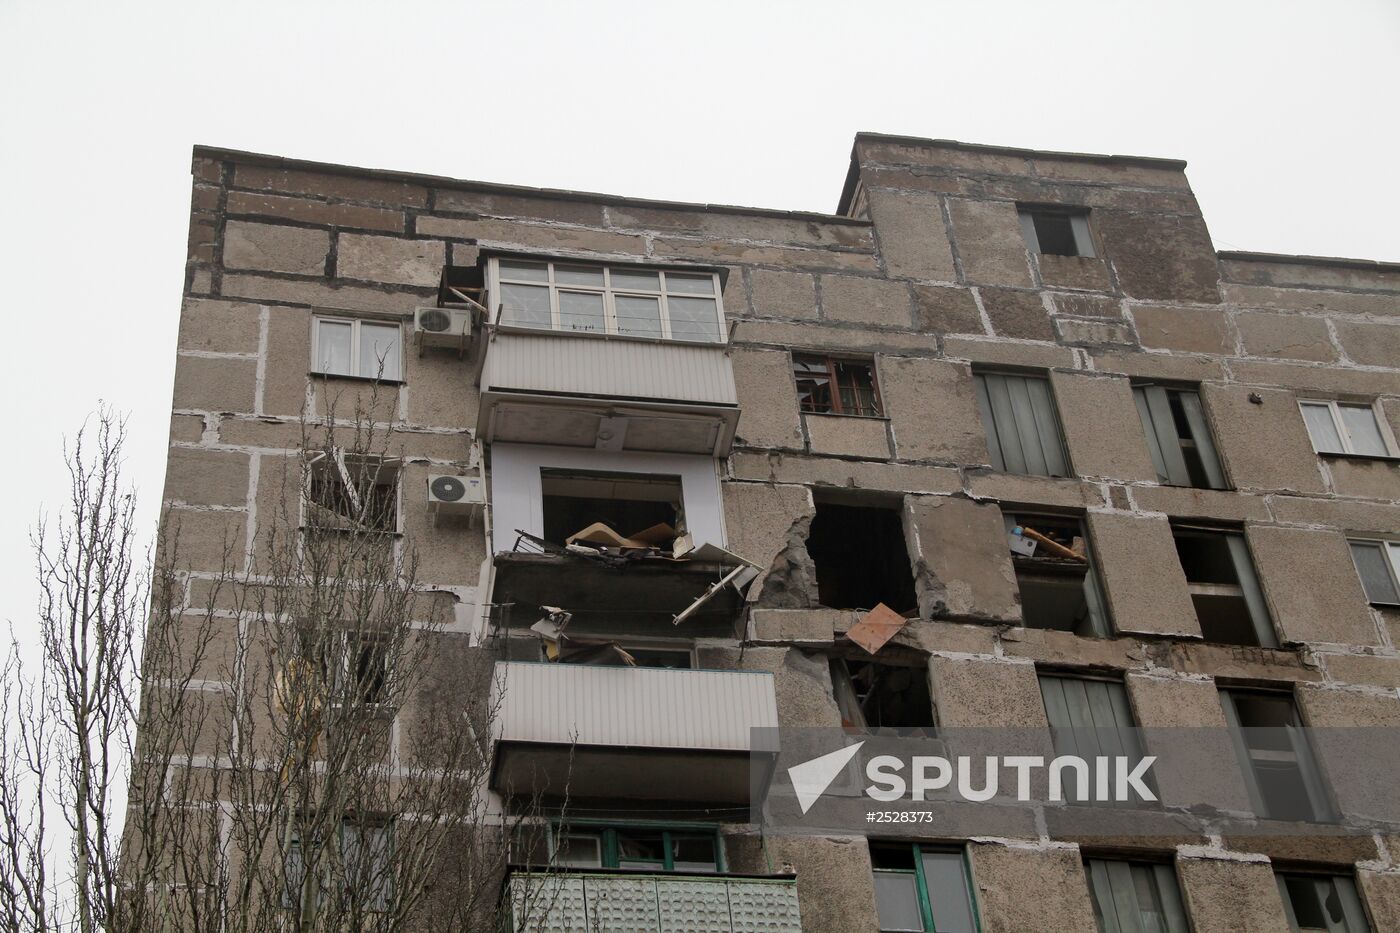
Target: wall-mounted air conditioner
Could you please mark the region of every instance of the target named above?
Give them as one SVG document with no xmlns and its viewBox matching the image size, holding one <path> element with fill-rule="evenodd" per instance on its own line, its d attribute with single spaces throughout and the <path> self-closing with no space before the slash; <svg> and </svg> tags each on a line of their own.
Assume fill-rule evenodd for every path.
<svg viewBox="0 0 1400 933">
<path fill-rule="evenodd" d="M 485 498 L 483 479 L 477 475 L 430 475 L 427 481 L 428 511 L 432 516 L 466 517 L 474 521 L 483 509 Z"/>
<path fill-rule="evenodd" d="M 472 339 L 473 313 L 470 309 L 419 308 L 414 311 L 414 335 L 419 347 L 443 347 L 463 353 L 470 347 Z"/>
</svg>

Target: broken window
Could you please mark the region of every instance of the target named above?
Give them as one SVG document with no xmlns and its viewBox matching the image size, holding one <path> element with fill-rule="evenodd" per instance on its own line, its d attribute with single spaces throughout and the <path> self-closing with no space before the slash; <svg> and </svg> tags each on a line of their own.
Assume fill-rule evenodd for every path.
<svg viewBox="0 0 1400 933">
<path fill-rule="evenodd" d="M 1373 406 L 1368 404 L 1352 404 L 1320 400 L 1300 400 L 1299 404 L 1315 450 L 1319 453 L 1344 454 L 1368 457 L 1393 457 L 1391 444 L 1387 440 Z"/>
<path fill-rule="evenodd" d="M 870 728 L 929 728 L 935 726 L 932 700 L 927 669 L 924 665 L 896 664 L 849 658 L 833 658 L 830 663 L 835 697 L 841 713 L 843 727 L 855 730 Z"/>
<path fill-rule="evenodd" d="M 1370 603 L 1380 605 L 1400 605 L 1400 542 L 1375 540 L 1349 540 L 1350 550 L 1367 598 Z"/>
<path fill-rule="evenodd" d="M 699 827 L 664 828 L 660 827 L 619 825 L 606 827 L 572 826 L 567 832 L 554 834 L 554 862 L 556 866 L 578 868 L 607 868 L 638 871 L 710 874 L 721 870 L 719 838 L 716 830 Z"/>
<path fill-rule="evenodd" d="M 1102 756 L 1125 756 L 1135 763 L 1144 754 L 1123 683 L 1103 679 L 1041 674 L 1039 683 L 1056 755 L 1074 755 L 1092 763 Z M 1070 780 L 1064 788 L 1065 799 L 1073 801 L 1079 799 L 1077 784 Z"/>
<path fill-rule="evenodd" d="M 1113 931 L 1153 931 L 1157 933 L 1191 933 L 1176 877 L 1170 864 L 1092 858 L 1085 861 L 1098 930 L 1102 933 Z"/>
<path fill-rule="evenodd" d="M 333 659 L 332 674 L 332 695 L 339 702 L 351 702 L 377 706 L 387 700 L 389 669 L 389 646 L 387 640 L 377 635 L 347 632 L 338 639 L 338 658 Z"/>
<path fill-rule="evenodd" d="M 1276 880 L 1291 930 L 1300 933 L 1369 933 L 1370 928 L 1354 882 L 1350 877 L 1339 875 L 1288 873 L 1276 873 Z"/>
<path fill-rule="evenodd" d="M 1194 391 L 1155 385 L 1135 385 L 1133 391 L 1159 482 L 1172 485 L 1223 490 L 1227 485 L 1198 394 Z"/>
<path fill-rule="evenodd" d="M 1174 527 L 1173 531 L 1176 547 L 1203 637 L 1206 641 L 1238 645 L 1277 647 L 1277 642 L 1243 535 L 1225 531 Z"/>
<path fill-rule="evenodd" d="M 584 664 L 603 666 L 624 666 L 683 670 L 694 668 L 693 653 L 689 647 L 673 647 L 591 639 L 575 639 L 565 638 L 560 640 L 555 656 L 560 663 Z M 548 660 L 550 652 L 547 645 L 545 652 Z"/>
<path fill-rule="evenodd" d="M 1286 693 L 1261 690 L 1221 689 L 1220 696 L 1226 719 L 1234 733 L 1249 792 L 1257 815 L 1269 819 L 1301 821 L 1324 820 L 1331 814 L 1331 807 L 1323 782 L 1292 697 Z"/>
<path fill-rule="evenodd" d="M 918 609 L 911 566 L 906 546 L 900 510 L 893 508 L 852 506 L 818 502 L 807 541 L 807 550 L 815 566 L 820 604 L 830 608 L 845 609 L 870 609 L 882 602 L 902 615 Z"/>
<path fill-rule="evenodd" d="M 1090 230 L 1088 213 L 1083 211 L 1071 211 L 1060 208 L 1021 207 L 1018 211 L 1024 239 L 1029 249 L 1034 253 L 1067 256 L 1092 257 L 1096 255 Z"/>
<path fill-rule="evenodd" d="M 1089 636 L 1106 637 L 1109 633 L 1107 614 L 1082 523 L 1077 519 L 1007 512 L 1004 519 L 1021 601 L 1024 625 L 1031 628 L 1054 629 Z"/>
<path fill-rule="evenodd" d="M 551 469 L 541 469 L 544 539 L 557 544 L 565 544 L 570 537 L 587 532 L 593 525 L 604 525 L 620 538 L 628 538 L 646 532 L 655 532 L 644 536 L 651 544 L 669 544 L 684 528 L 681 478 L 677 476 L 598 472 L 575 472 Z"/>
<path fill-rule="evenodd" d="M 987 437 L 992 463 L 998 471 L 1033 475 L 1068 476 L 1069 468 L 1061 431 L 1048 379 L 1043 377 L 993 373 L 975 373 L 975 381 L 979 407 Z"/>
<path fill-rule="evenodd" d="M 400 324 L 353 319 L 317 317 L 314 322 L 314 371 L 321 374 L 357 377 L 387 381 L 399 381 L 402 374 Z"/>
<path fill-rule="evenodd" d="M 381 532 L 396 532 L 398 525 L 397 511 L 399 459 L 347 454 L 339 447 L 311 454 L 308 470 L 306 524 L 318 528 Z"/>
<path fill-rule="evenodd" d="M 882 409 L 872 362 L 813 355 L 793 354 L 793 364 L 800 407 L 803 412 L 826 414 L 869 416 L 881 416 Z"/>
<path fill-rule="evenodd" d="M 500 307 L 498 324 L 551 330 L 700 342 L 723 342 L 719 276 L 714 272 L 513 260 L 492 259 L 496 295 L 492 307 Z"/>
<path fill-rule="evenodd" d="M 921 933 L 976 933 L 980 928 L 976 918 L 970 876 L 964 852 L 960 849 L 922 844 L 871 842 L 870 850 L 880 931 L 913 931 Z"/>
</svg>

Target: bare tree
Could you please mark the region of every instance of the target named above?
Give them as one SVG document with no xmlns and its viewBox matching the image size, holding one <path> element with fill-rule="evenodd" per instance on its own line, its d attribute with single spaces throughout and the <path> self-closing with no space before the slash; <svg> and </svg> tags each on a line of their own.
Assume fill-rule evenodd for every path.
<svg viewBox="0 0 1400 933">
<path fill-rule="evenodd" d="M 153 553 L 139 552 L 134 497 L 121 478 L 124 423 L 104 409 L 67 452 L 72 497 L 62 518 L 36 530 L 42 655 L 36 667 L 15 644 L 3 666 L 7 688 L 0 705 L 0 931 L 190 931 L 486 929 L 498 923 L 500 886 L 513 846 L 534 852 L 544 824 L 531 804 L 501 814 L 486 790 L 490 735 L 499 699 L 489 657 L 450 624 L 455 596 L 419 584 L 414 549 L 395 532 L 400 470 L 393 428 L 373 423 L 374 397 L 350 418 L 303 422 L 300 450 L 287 456 L 271 497 L 260 506 L 256 539 L 224 541 L 217 569 L 183 559 L 179 523 L 168 513 Z"/>
</svg>

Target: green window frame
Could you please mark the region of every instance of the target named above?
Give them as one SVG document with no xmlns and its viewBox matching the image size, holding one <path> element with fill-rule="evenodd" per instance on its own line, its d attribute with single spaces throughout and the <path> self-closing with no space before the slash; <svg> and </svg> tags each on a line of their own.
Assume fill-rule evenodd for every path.
<svg viewBox="0 0 1400 933">
<path fill-rule="evenodd" d="M 609 824 L 594 823 L 583 821 L 552 827 L 551 844 L 552 860 L 557 859 L 564 840 L 589 838 L 597 841 L 598 865 L 563 863 L 564 867 L 613 869 L 670 873 L 699 874 L 723 873 L 727 870 L 720 834 L 716 826 L 704 824 L 653 823 L 645 821 Z M 689 863 L 682 861 L 684 867 L 677 868 L 678 843 L 687 839 L 704 840 L 710 844 L 714 855 L 712 868 L 695 867 L 699 862 Z M 659 836 L 661 858 L 645 858 L 638 855 L 628 855 L 624 852 L 627 836 Z"/>
<path fill-rule="evenodd" d="M 873 867 L 878 915 L 882 888 L 898 896 L 901 885 L 907 893 L 908 881 L 913 881 L 919 926 L 910 926 L 908 921 L 887 911 L 878 917 L 881 933 L 980 933 L 981 927 L 971 875 L 971 866 L 964 848 L 914 843 L 881 844 L 872 842 L 872 863 L 880 851 L 901 858 L 907 845 L 910 867 Z M 939 865 L 940 877 L 929 877 L 929 864 Z M 946 870 L 956 863 L 959 875 L 955 881 Z"/>
</svg>

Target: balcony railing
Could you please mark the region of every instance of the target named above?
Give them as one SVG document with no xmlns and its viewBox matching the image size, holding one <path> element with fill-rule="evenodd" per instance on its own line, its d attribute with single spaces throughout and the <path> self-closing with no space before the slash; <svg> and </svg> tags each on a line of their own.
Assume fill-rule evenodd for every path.
<svg viewBox="0 0 1400 933">
<path fill-rule="evenodd" d="M 533 662 L 496 662 L 494 787 L 504 793 L 620 797 L 660 800 L 746 803 L 749 797 L 750 756 L 771 750 L 754 747 L 750 729 L 778 726 L 774 679 L 769 672 L 686 670 Z"/>
<path fill-rule="evenodd" d="M 514 930 L 519 933 L 609 930 L 624 930 L 637 933 L 801 933 L 801 924 L 795 879 L 695 875 L 573 871 L 558 873 L 515 871 L 507 881 Z"/>
</svg>

